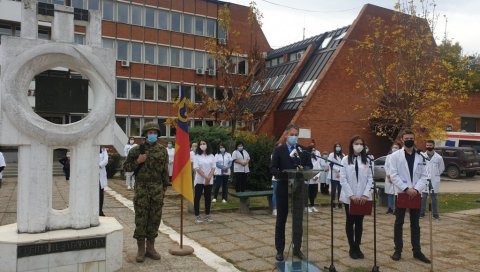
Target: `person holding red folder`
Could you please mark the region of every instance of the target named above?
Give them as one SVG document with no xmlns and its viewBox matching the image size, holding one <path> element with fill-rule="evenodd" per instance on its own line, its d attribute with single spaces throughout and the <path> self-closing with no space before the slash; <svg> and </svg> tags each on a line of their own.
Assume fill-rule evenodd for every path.
<svg viewBox="0 0 480 272">
<path fill-rule="evenodd" d="M 402 194 L 406 194 L 411 201 L 419 198 L 419 194 L 427 187 L 427 178 L 424 159 L 415 147 L 415 136 L 413 131 L 409 129 L 405 129 L 399 134 L 404 145 L 404 147 L 391 155 L 390 160 L 390 176 L 395 188 L 397 195 Z M 409 208 L 410 218 L 411 241 L 413 250 L 413 257 L 425 263 L 432 262 L 421 252 L 420 239 L 420 227 L 419 223 L 420 213 L 420 204 L 417 208 Z M 397 202 L 395 226 L 394 227 L 394 237 L 395 249 L 394 254 L 390 257 L 395 261 L 400 260 L 403 247 L 403 226 L 406 209 L 399 206 L 400 198 Z"/>
<path fill-rule="evenodd" d="M 362 206 L 366 206 L 367 201 L 371 200 L 371 190 L 373 182 L 372 173 L 369 167 L 370 163 L 367 158 L 365 147 L 365 142 L 362 137 L 357 135 L 352 138 L 349 145 L 349 154 L 341 160 L 341 164 L 344 166 L 340 168 L 340 182 L 342 189 L 339 200 L 345 203 L 346 221 L 345 228 L 348 241 L 350 247 L 349 254 L 352 259 L 363 259 L 364 255 L 360 249 L 363 230 L 363 223 L 364 215 L 358 215 L 350 214 L 350 206 L 357 205 Z"/>
</svg>

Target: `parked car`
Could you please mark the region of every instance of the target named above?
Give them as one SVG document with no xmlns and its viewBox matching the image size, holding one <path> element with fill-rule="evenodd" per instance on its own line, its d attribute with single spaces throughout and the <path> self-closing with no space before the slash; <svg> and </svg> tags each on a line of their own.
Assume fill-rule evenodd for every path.
<svg viewBox="0 0 480 272">
<path fill-rule="evenodd" d="M 384 168 L 385 164 L 386 156 L 382 156 L 374 160 L 374 174 L 373 178 L 376 180 L 380 181 L 384 181 L 385 179 L 385 170 Z"/>
<path fill-rule="evenodd" d="M 471 177 L 475 176 L 477 171 L 480 171 L 480 158 L 475 148 L 469 147 L 438 147 L 434 149 L 438 153 L 443 157 L 445 166 L 445 172 L 448 177 L 454 179 L 458 178 L 463 172 L 467 177 Z"/>
</svg>

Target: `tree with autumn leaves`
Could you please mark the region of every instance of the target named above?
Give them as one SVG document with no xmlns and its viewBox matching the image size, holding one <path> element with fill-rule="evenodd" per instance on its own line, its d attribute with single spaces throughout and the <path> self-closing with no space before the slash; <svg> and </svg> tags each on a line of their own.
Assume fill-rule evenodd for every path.
<svg viewBox="0 0 480 272">
<path fill-rule="evenodd" d="M 444 137 L 447 125 L 451 125 L 453 121 L 453 114 L 451 110 L 452 102 L 464 101 L 467 97 L 466 80 L 461 75 L 463 71 L 467 69 L 468 59 L 460 58 L 458 62 L 453 65 L 447 58 L 446 52 L 441 52 L 435 43 L 433 35 L 437 18 L 434 12 L 435 4 L 425 0 L 419 0 L 418 7 L 414 0 L 398 1 L 395 6 L 396 13 L 390 18 L 370 17 L 369 21 L 372 31 L 372 35 L 366 35 L 363 40 L 355 40 L 350 50 L 349 56 L 351 64 L 347 70 L 348 74 L 355 74 L 359 79 L 355 86 L 374 106 L 367 118 L 372 132 L 379 136 L 384 136 L 393 141 L 401 130 L 405 128 L 412 128 L 418 134 L 426 138 L 440 139 Z"/>
</svg>

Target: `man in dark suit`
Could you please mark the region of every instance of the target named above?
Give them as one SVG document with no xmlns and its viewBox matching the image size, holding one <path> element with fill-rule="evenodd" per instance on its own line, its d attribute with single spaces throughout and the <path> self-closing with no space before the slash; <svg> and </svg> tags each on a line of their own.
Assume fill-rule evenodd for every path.
<svg viewBox="0 0 480 272">
<path fill-rule="evenodd" d="M 277 251 L 276 258 L 277 261 L 284 261 L 285 237 L 285 229 L 288 213 L 288 174 L 283 172 L 283 170 L 304 168 L 305 169 L 312 168 L 311 156 L 306 148 L 297 144 L 299 131 L 299 127 L 293 124 L 286 126 L 285 132 L 287 139 L 286 143 L 275 148 L 272 158 L 271 167 L 271 172 L 278 181 L 276 196 L 277 202 L 277 212 L 275 232 L 275 246 Z M 303 260 L 305 257 L 301 251 L 303 214 L 305 190 L 303 175 L 296 175 L 292 190 L 293 206 L 292 218 L 293 220 L 293 255 Z"/>
</svg>

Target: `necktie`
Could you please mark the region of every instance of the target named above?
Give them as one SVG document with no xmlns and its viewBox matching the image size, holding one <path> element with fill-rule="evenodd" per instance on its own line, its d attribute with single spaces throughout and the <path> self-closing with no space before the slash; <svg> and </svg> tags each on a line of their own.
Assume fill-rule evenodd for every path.
<svg viewBox="0 0 480 272">
<path fill-rule="evenodd" d="M 358 157 L 356 157 L 355 160 L 355 168 L 357 181 L 358 183 Z"/>
</svg>

